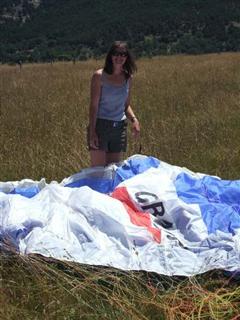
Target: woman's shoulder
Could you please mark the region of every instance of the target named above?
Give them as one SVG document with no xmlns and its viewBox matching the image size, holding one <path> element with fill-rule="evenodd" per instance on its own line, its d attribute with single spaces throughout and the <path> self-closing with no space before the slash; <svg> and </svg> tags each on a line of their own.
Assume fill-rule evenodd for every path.
<svg viewBox="0 0 240 320">
<path fill-rule="evenodd" d="M 103 69 L 99 69 L 95 71 L 92 76 L 92 81 L 96 82 L 100 82 L 103 74 Z"/>
<path fill-rule="evenodd" d="M 133 75 L 132 74 L 128 76 L 127 81 L 127 82 L 129 85 L 130 87 L 132 85 Z"/>
<path fill-rule="evenodd" d="M 95 77 L 101 77 L 103 74 L 103 69 L 99 69 L 97 70 L 93 73 L 94 78 Z"/>
<path fill-rule="evenodd" d="M 92 80 L 96 81 L 100 81 L 102 77 L 103 73 L 103 69 L 99 69 L 95 71 L 94 72 L 92 76 Z"/>
<path fill-rule="evenodd" d="M 127 81 L 132 81 L 133 78 L 133 74 L 129 74 L 129 73 L 125 71 L 124 74 L 125 77 Z"/>
</svg>

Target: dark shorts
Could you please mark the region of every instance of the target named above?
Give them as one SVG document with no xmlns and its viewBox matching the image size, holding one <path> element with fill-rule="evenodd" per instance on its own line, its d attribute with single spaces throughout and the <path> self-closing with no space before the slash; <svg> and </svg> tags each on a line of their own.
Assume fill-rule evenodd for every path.
<svg viewBox="0 0 240 320">
<path fill-rule="evenodd" d="M 96 126 L 96 133 L 98 137 L 99 143 L 99 147 L 97 150 L 102 150 L 111 153 L 126 152 L 127 144 L 127 120 L 120 121 L 116 121 L 101 119 L 97 119 Z M 89 145 L 89 129 L 88 131 L 88 146 L 89 150 L 96 150 L 96 149 L 91 148 Z"/>
</svg>

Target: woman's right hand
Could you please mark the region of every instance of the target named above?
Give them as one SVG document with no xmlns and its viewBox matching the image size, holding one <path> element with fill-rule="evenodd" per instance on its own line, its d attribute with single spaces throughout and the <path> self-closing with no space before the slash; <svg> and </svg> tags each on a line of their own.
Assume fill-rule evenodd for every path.
<svg viewBox="0 0 240 320">
<path fill-rule="evenodd" d="M 99 147 L 99 144 L 98 137 L 95 131 L 94 132 L 90 132 L 89 143 L 91 149 L 96 149 L 96 151 Z"/>
</svg>

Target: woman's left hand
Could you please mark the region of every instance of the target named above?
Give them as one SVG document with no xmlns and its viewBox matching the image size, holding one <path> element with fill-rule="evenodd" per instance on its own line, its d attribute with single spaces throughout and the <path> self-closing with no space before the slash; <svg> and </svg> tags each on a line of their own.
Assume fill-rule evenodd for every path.
<svg viewBox="0 0 240 320">
<path fill-rule="evenodd" d="M 140 126 L 139 122 L 137 118 L 133 118 L 135 119 L 132 121 L 132 131 L 134 138 L 139 138 L 140 136 Z"/>
</svg>

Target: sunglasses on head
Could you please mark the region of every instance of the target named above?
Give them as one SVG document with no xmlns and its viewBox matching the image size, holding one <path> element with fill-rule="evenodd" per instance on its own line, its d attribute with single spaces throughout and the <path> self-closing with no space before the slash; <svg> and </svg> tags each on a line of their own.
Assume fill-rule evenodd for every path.
<svg viewBox="0 0 240 320">
<path fill-rule="evenodd" d="M 115 51 L 111 54 L 114 56 L 118 56 L 125 57 L 127 56 L 127 52 L 119 51 Z"/>
</svg>

